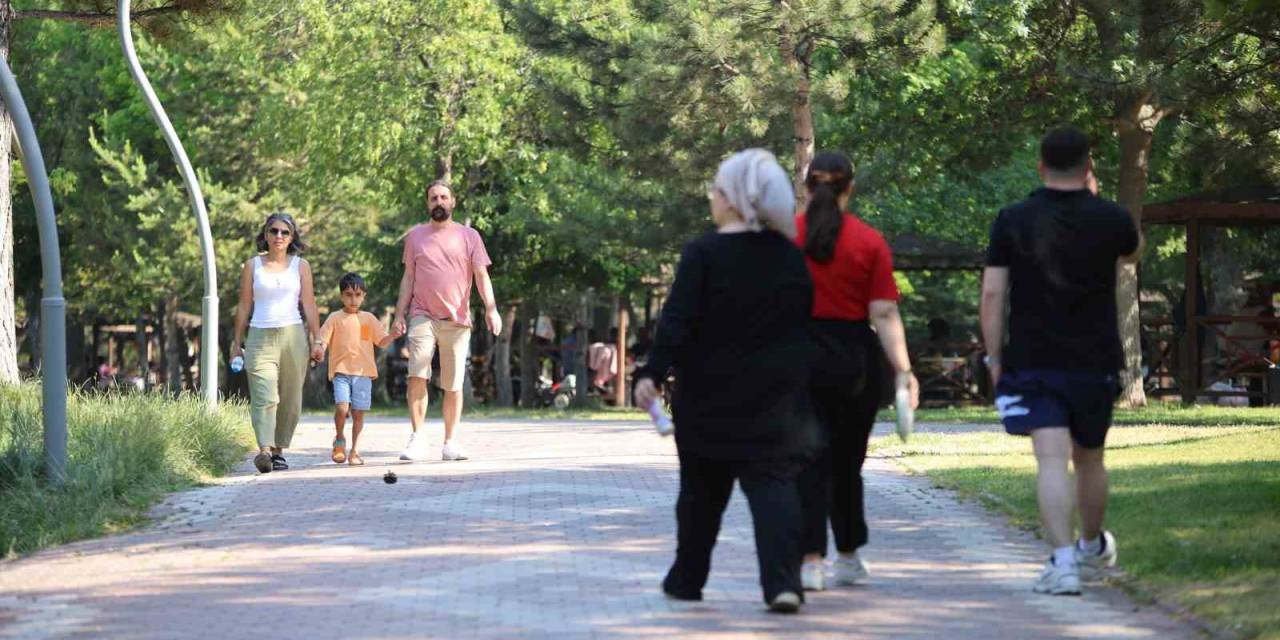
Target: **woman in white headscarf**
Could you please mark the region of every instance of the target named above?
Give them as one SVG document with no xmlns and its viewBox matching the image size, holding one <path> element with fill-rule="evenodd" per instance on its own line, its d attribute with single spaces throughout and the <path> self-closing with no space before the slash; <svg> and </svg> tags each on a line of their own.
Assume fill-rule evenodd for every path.
<svg viewBox="0 0 1280 640">
<path fill-rule="evenodd" d="M 662 588 L 670 598 L 700 601 L 722 515 L 736 478 L 747 496 L 753 516 L 762 589 L 771 612 L 797 612 L 803 597 L 800 579 L 801 504 L 795 480 L 820 440 L 808 397 L 809 343 L 806 330 L 812 299 L 812 286 L 802 253 L 792 242 L 795 199 L 788 175 L 767 150 L 747 150 L 723 162 L 709 190 L 711 216 L 717 229 L 690 242 L 684 249 L 647 364 L 636 373 L 635 401 L 645 407 L 658 396 L 659 386 L 673 368 L 679 383 L 673 401 L 681 482 L 677 506 L 678 550 Z"/>
</svg>

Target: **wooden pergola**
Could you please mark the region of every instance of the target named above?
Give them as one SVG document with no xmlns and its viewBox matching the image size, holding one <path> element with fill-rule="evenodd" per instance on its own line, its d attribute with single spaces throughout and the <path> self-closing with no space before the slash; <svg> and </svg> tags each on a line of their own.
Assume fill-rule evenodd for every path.
<svg viewBox="0 0 1280 640">
<path fill-rule="evenodd" d="M 896 271 L 981 271 L 985 264 L 985 258 L 981 249 L 975 249 L 955 242 L 911 234 L 902 234 L 892 238 L 889 243 Z"/>
<path fill-rule="evenodd" d="M 949 405 L 958 402 L 986 402 L 988 390 L 985 378 L 986 374 L 977 365 L 983 345 L 978 342 L 950 340 L 943 342 L 912 342 L 910 357 L 918 370 L 923 402 L 927 404 Z M 981 249 L 946 240 L 912 234 L 896 235 L 889 240 L 895 271 L 911 272 L 928 271 L 981 271 L 985 265 L 985 255 Z M 930 400 L 931 395 L 944 397 L 946 400 Z"/>
<path fill-rule="evenodd" d="M 1181 324 L 1182 330 L 1175 340 L 1160 347 L 1152 360 L 1149 376 L 1173 377 L 1177 379 L 1177 386 L 1156 388 L 1156 395 L 1180 395 L 1184 402 L 1191 403 L 1198 397 L 1238 396 L 1272 398 L 1280 389 L 1273 389 L 1265 374 L 1275 363 L 1270 355 L 1244 343 L 1280 340 L 1280 318 L 1237 315 L 1211 315 L 1198 308 L 1197 300 L 1201 284 L 1201 237 L 1206 228 L 1240 228 L 1280 226 L 1280 187 L 1266 186 L 1199 194 L 1145 206 L 1142 218 L 1143 226 L 1174 225 L 1184 227 L 1187 249 L 1181 317 L 1174 319 L 1159 319 L 1143 322 L 1148 327 L 1173 326 Z M 1266 381 L 1261 391 L 1213 390 L 1207 388 L 1201 342 L 1198 336 L 1202 331 L 1220 340 L 1230 358 L 1216 378 L 1261 377 Z M 1243 338 L 1231 335 L 1225 328 L 1237 324 L 1253 325 L 1256 336 Z M 1175 372 L 1168 366 L 1175 348 L 1181 356 Z"/>
</svg>

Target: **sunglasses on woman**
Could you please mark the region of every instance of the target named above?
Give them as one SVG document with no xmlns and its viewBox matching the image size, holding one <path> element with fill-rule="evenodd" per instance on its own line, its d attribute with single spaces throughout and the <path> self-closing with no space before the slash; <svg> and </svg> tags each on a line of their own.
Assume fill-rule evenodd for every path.
<svg viewBox="0 0 1280 640">
<path fill-rule="evenodd" d="M 289 229 L 273 228 L 268 229 L 268 234 L 279 237 L 291 237 L 291 232 Z"/>
</svg>

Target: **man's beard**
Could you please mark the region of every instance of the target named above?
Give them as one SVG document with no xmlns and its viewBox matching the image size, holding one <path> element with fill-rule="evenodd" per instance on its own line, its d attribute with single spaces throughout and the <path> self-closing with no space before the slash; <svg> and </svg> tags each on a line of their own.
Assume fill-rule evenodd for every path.
<svg viewBox="0 0 1280 640">
<path fill-rule="evenodd" d="M 430 216 L 434 221 L 441 222 L 448 220 L 452 214 L 440 205 L 430 210 Z"/>
</svg>

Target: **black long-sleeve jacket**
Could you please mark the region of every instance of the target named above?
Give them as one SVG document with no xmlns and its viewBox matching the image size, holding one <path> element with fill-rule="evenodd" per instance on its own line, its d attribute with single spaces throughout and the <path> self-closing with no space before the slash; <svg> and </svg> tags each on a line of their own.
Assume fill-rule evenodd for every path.
<svg viewBox="0 0 1280 640">
<path fill-rule="evenodd" d="M 807 332 L 813 293 L 811 280 L 801 251 L 783 236 L 771 231 L 722 234 L 711 232 L 691 241 L 684 249 L 673 286 L 660 319 L 649 360 L 635 375 L 662 382 L 670 368 L 675 370 L 676 386 L 673 404 L 677 444 L 682 451 L 715 458 L 745 460 L 804 454 L 815 446 L 818 432 L 811 408 L 809 389 L 811 346 Z"/>
</svg>

